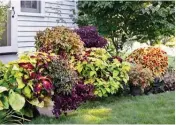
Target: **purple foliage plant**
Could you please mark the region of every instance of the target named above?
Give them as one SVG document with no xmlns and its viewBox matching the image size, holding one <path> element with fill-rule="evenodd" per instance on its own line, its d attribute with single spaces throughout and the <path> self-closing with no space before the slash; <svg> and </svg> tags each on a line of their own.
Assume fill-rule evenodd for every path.
<svg viewBox="0 0 176 125">
<path fill-rule="evenodd" d="M 106 46 L 107 42 L 107 40 L 98 34 L 97 28 L 93 26 L 82 26 L 84 27 L 80 27 L 80 28 L 75 30 L 76 33 L 80 36 L 82 41 L 85 43 L 85 47 L 89 48 L 93 47 L 102 48 Z"/>
</svg>

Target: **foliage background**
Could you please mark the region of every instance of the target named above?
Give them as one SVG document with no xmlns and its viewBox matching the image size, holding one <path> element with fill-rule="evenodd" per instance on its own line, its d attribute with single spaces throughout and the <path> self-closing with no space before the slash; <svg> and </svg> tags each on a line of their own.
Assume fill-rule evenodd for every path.
<svg viewBox="0 0 176 125">
<path fill-rule="evenodd" d="M 174 36 L 175 28 L 174 30 L 175 14 L 175 2 L 173 1 L 159 1 L 161 2 L 155 1 L 112 1 L 79 1 L 78 4 L 79 14 L 78 12 L 78 17 L 76 20 L 79 26 L 92 25 L 96 26 L 101 34 L 111 39 L 115 47 L 117 52 L 119 52 L 119 50 L 123 49 L 123 45 L 128 41 L 132 41 L 136 40 L 139 42 L 145 42 L 151 45 L 155 44 L 156 43 L 166 37 Z"/>
</svg>

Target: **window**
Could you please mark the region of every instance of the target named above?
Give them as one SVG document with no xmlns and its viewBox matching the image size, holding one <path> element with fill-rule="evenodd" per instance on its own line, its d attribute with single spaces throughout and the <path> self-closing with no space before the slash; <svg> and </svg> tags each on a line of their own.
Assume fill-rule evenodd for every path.
<svg viewBox="0 0 176 125">
<path fill-rule="evenodd" d="M 41 2 L 39 1 L 33 1 L 35 0 L 29 1 L 25 1 L 27 0 L 23 1 L 23 0 L 21 2 L 21 12 L 27 12 L 36 13 L 40 13 L 41 11 L 40 7 L 41 9 Z"/>
<path fill-rule="evenodd" d="M 5 5 L 3 10 L 2 8 L 4 7 L 1 5 L 2 12 L 3 12 L 1 16 L 0 25 L 0 29 L 1 27 L 0 32 L 0 47 L 7 46 L 11 46 L 11 41 L 10 43 L 11 39 L 10 41 L 11 35 L 10 29 L 11 25 L 11 18 L 10 13 L 6 7 L 5 9 Z"/>
<path fill-rule="evenodd" d="M 17 16 L 15 15 L 16 1 L 10 0 L 6 1 L 8 0 L 0 0 L 0 13 L 1 11 L 0 16 L 0 55 L 3 54 L 12 53 L 16 53 L 18 48 L 17 41 Z"/>
</svg>

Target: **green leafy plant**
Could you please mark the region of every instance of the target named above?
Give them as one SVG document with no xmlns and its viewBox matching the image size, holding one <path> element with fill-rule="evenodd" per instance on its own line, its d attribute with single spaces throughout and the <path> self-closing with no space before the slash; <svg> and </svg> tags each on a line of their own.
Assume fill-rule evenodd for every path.
<svg viewBox="0 0 176 125">
<path fill-rule="evenodd" d="M 110 94 L 114 94 L 122 87 L 122 83 L 127 83 L 128 79 L 128 75 L 127 72 L 129 71 L 130 67 L 128 63 L 126 62 L 119 62 L 118 59 L 113 59 L 109 53 L 104 49 L 96 48 L 92 48 L 90 49 L 86 49 L 86 50 L 82 58 L 80 56 L 79 60 L 77 57 L 75 60 L 73 59 L 75 63 L 75 67 L 81 79 L 83 79 L 85 84 L 93 84 L 95 87 L 94 95 L 101 97 L 103 96 L 107 96 Z"/>
<path fill-rule="evenodd" d="M 146 43 L 151 42 L 148 44 L 152 45 L 154 44 L 166 37 L 174 36 L 175 31 L 174 27 L 175 15 L 174 17 L 175 11 L 174 12 L 175 6 L 175 2 L 173 1 L 134 1 L 136 2 L 130 1 L 84 1 L 80 0 L 78 3 L 78 8 L 79 10 L 76 22 L 79 26 L 86 26 L 91 25 L 96 26 L 100 34 L 111 39 L 115 47 L 117 52 L 118 52 L 123 49 L 123 45 L 127 42 L 137 41 L 142 43 Z"/>
<path fill-rule="evenodd" d="M 43 53 L 33 53 L 31 54 L 25 54 L 21 56 L 20 56 L 19 60 L 12 62 L 8 63 L 10 64 L 5 65 L 6 69 L 4 73 L 3 79 L 0 82 L 0 109 L 2 110 L 11 108 L 16 112 L 21 113 L 29 117 L 33 117 L 32 111 L 33 107 L 30 106 L 44 107 L 46 102 L 51 100 L 53 84 L 51 80 L 51 79 L 47 73 L 49 63 L 51 62 L 51 57 L 55 55 L 51 55 Z"/>
<path fill-rule="evenodd" d="M 129 84 L 132 86 L 139 86 L 143 91 L 147 86 L 151 86 L 150 85 L 153 80 L 152 72 L 147 68 L 143 68 L 143 66 L 141 65 L 136 64 L 138 65 L 133 65 L 131 68 L 130 72 L 129 73 Z"/>
<path fill-rule="evenodd" d="M 10 110 L 6 110 L 0 111 L 0 124 L 22 124 L 24 122 L 29 122 L 30 120 L 23 117 L 23 115 L 20 115 L 15 112 L 15 111 L 8 109 Z"/>
<path fill-rule="evenodd" d="M 35 43 L 37 51 L 45 52 L 50 53 L 52 52 L 58 55 L 62 55 L 64 56 L 69 53 L 78 53 L 82 51 L 83 47 L 83 43 L 80 39 L 79 34 L 78 36 L 75 32 L 68 28 L 61 26 L 57 26 L 59 27 L 54 27 L 51 29 L 47 28 L 46 30 L 38 32 L 36 38 L 35 36 L 36 41 Z"/>
<path fill-rule="evenodd" d="M 5 68 L 4 64 L 0 61 L 0 80 L 3 79 L 3 75 L 4 75 Z"/>
<path fill-rule="evenodd" d="M 77 108 L 80 104 L 88 99 L 93 98 L 93 85 L 85 85 L 82 83 L 78 82 L 78 78 L 76 73 L 73 69 L 69 63 L 69 61 L 62 57 L 54 54 L 50 54 L 38 52 L 36 53 L 27 53 L 22 55 L 19 59 L 4 66 L 6 69 L 2 80 L 0 83 L 0 110 L 12 109 L 17 115 L 22 115 L 26 117 L 32 117 L 34 116 L 33 112 L 36 107 L 47 107 L 50 101 L 54 101 L 53 112 L 57 118 L 62 112 L 66 113 L 67 110 L 73 110 Z"/>
</svg>

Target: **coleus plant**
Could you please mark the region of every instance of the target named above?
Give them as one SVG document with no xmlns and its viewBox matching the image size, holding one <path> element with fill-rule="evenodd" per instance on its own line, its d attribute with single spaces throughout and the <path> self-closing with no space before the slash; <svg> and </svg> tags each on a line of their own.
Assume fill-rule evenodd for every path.
<svg viewBox="0 0 176 125">
<path fill-rule="evenodd" d="M 8 63 L 10 64 L 5 65 L 6 69 L 3 79 L 0 82 L 0 109 L 7 109 L 10 107 L 15 111 L 19 112 L 24 113 L 24 115 L 28 114 L 27 115 L 32 117 L 32 113 L 29 115 L 30 110 L 26 110 L 25 107 L 29 104 L 40 107 L 44 107 L 44 102 L 48 101 L 50 101 L 45 98 L 49 99 L 48 97 L 52 98 L 51 97 L 53 93 L 53 84 L 51 79 L 49 75 L 47 74 L 46 74 L 48 67 L 48 66 L 51 61 L 51 57 L 53 56 L 43 53 L 33 53 L 31 54 L 25 54 L 21 56 L 19 60 Z"/>
<path fill-rule="evenodd" d="M 81 39 L 85 44 L 84 43 L 85 47 L 89 48 L 94 47 L 102 48 L 106 46 L 107 42 L 107 40 L 98 34 L 98 32 L 96 28 L 97 27 L 91 26 L 85 26 L 81 27 L 75 30 L 75 31 L 81 38 Z"/>
<path fill-rule="evenodd" d="M 138 64 L 132 64 L 129 74 L 129 84 L 132 86 L 139 86 L 143 91 L 146 87 L 150 86 L 153 81 L 153 78 L 151 70 L 150 70 L 147 68 L 143 68 L 143 66 Z"/>
<path fill-rule="evenodd" d="M 175 69 L 173 70 L 169 70 L 163 75 L 162 80 L 164 83 L 164 90 L 167 91 L 175 91 Z"/>
<path fill-rule="evenodd" d="M 155 75 L 155 77 L 163 75 L 166 71 L 168 67 L 168 58 L 166 52 L 160 49 L 161 48 L 151 47 L 147 47 L 145 48 L 140 48 L 135 50 L 128 56 L 126 60 L 132 63 L 139 64 L 143 66 L 145 69 L 145 67 L 151 70 L 154 77 Z"/>
<path fill-rule="evenodd" d="M 62 113 L 66 114 L 69 110 L 73 110 L 77 109 L 79 105 L 87 100 L 92 99 L 94 96 L 93 92 L 94 88 L 94 86 L 92 85 L 87 85 L 83 84 L 83 81 L 78 78 L 77 74 L 70 65 L 68 60 L 62 58 L 58 58 L 58 56 L 53 58 L 52 57 L 52 61 L 49 66 L 49 75 L 51 78 L 53 82 L 54 88 L 54 94 L 52 97 L 54 104 L 53 110 L 53 114 L 57 117 L 59 117 Z"/>
<path fill-rule="evenodd" d="M 48 73 L 51 78 L 53 82 L 55 93 L 60 94 L 65 94 L 63 95 L 69 94 L 71 93 L 73 85 L 77 83 L 78 81 L 77 73 L 76 73 L 70 65 L 68 60 L 60 58 L 58 57 L 60 56 L 57 56 L 53 57 L 48 69 Z"/>
<path fill-rule="evenodd" d="M 16 112 L 24 115 L 29 117 L 33 116 L 32 112 L 35 106 L 38 107 L 42 107 L 47 106 L 48 102 L 53 99 L 54 103 L 53 112 L 57 118 L 61 113 L 65 113 L 69 110 L 75 109 L 83 102 L 94 97 L 93 90 L 94 89 L 93 85 L 86 85 L 77 79 L 76 73 L 72 70 L 67 60 L 61 56 L 57 56 L 54 54 L 48 54 L 39 52 L 37 53 L 25 54 L 21 56 L 19 60 L 12 62 L 7 65 L 5 65 L 6 69 L 4 76 L 0 84 L 0 110 L 8 109 L 10 108 Z"/>
<path fill-rule="evenodd" d="M 129 78 L 128 76 L 128 72 L 130 68 L 130 65 L 126 62 L 121 62 L 117 59 L 116 58 L 112 58 L 110 54 L 104 49 L 100 48 L 89 48 L 91 49 L 86 49 L 84 55 L 80 56 L 81 57 L 72 58 L 72 63 L 74 63 L 75 67 L 74 65 L 75 68 L 78 72 L 80 78 L 83 79 L 85 84 L 92 84 L 96 87 L 95 88 L 94 94 L 99 97 L 107 96 L 110 94 L 116 94 L 114 93 L 118 92 L 119 88 L 122 88 L 122 84 L 127 82 Z"/>
<path fill-rule="evenodd" d="M 57 118 L 63 113 L 66 115 L 69 110 L 75 110 L 84 102 L 88 100 L 90 100 L 94 98 L 95 97 L 93 91 L 94 93 L 94 86 L 90 84 L 86 84 L 86 85 L 82 82 L 84 81 L 79 81 L 78 83 L 73 85 L 73 88 L 72 88 L 70 93 L 69 94 L 65 94 L 61 93 L 59 94 L 56 92 L 53 96 L 53 98 L 52 98 L 54 102 L 53 113 Z"/>
<path fill-rule="evenodd" d="M 175 70 L 167 70 L 167 71 L 163 76 L 159 77 L 155 77 L 153 82 L 150 87 L 146 88 L 145 91 L 146 94 L 151 93 L 155 94 L 164 92 L 169 91 L 175 91 Z"/>
<path fill-rule="evenodd" d="M 83 49 L 84 48 L 83 43 L 80 38 L 75 32 L 68 28 L 63 26 L 58 26 L 50 29 L 48 28 L 43 31 L 38 32 L 35 38 L 36 39 L 35 44 L 35 48 L 36 46 L 37 51 L 49 53 L 54 53 L 58 55 L 62 55 L 63 57 L 67 57 L 68 54 L 74 54 L 81 53 Z"/>
</svg>

